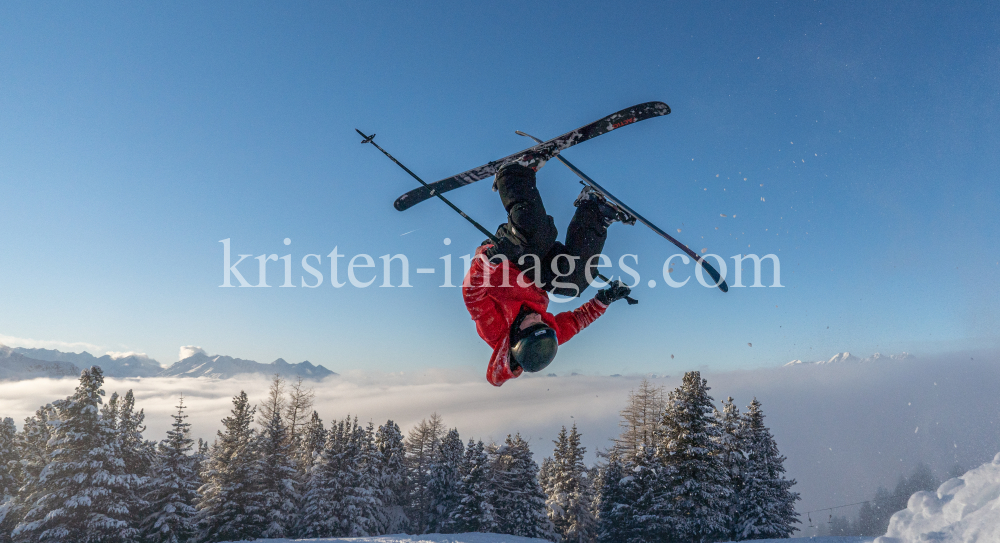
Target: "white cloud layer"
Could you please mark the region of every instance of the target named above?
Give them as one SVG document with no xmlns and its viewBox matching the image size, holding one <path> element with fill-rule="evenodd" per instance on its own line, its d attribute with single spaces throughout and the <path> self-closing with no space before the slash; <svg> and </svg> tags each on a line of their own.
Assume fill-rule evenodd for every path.
<svg viewBox="0 0 1000 543">
<path fill-rule="evenodd" d="M 1000 387 L 1000 356 L 979 354 L 932 359 L 888 360 L 876 363 L 806 366 L 704 374 L 717 402 L 730 395 L 743 407 L 755 397 L 762 402 L 766 420 L 788 460 L 785 465 L 803 497 L 797 509 L 804 511 L 869 500 L 878 486 L 894 487 L 898 475 L 909 472 L 920 460 L 929 464 L 941 476 L 956 463 L 968 468 L 989 460 L 1000 448 L 1000 405 L 994 400 Z M 577 424 L 588 452 L 588 462 L 619 433 L 618 414 L 641 377 L 569 376 L 525 376 L 498 388 L 490 386 L 479 372 L 431 369 L 415 373 L 380 373 L 353 371 L 315 384 L 317 410 L 325 422 L 356 414 L 362 422 L 380 424 L 392 418 L 406 433 L 414 424 L 436 411 L 449 427 L 457 427 L 464 439 L 502 440 L 508 433 L 518 432 L 530 441 L 538 459 L 551 454 L 553 439 L 562 425 Z M 171 378 L 107 380 L 107 392 L 134 390 L 138 406 L 146 411 L 147 439 L 163 439 L 180 395 L 184 395 L 195 437 L 213 438 L 231 407 L 231 398 L 244 389 L 255 403 L 264 398 L 270 380 L 265 377 L 223 380 Z M 70 395 L 76 383 L 72 380 L 39 379 L 14 383 L 0 383 L 0 416 L 13 416 L 19 423 L 42 403 Z M 670 389 L 678 386 L 682 372 L 651 380 Z M 837 514 L 855 515 L 856 511 L 844 509 Z"/>
<path fill-rule="evenodd" d="M 179 352 L 179 356 L 178 360 L 183 360 L 187 358 L 196 354 L 208 354 L 201 347 L 195 346 L 181 346 Z"/>
</svg>

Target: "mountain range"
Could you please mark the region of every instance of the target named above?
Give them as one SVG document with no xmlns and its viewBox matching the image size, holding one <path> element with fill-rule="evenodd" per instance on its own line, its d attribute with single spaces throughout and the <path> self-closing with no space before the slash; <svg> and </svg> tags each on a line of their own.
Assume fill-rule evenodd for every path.
<svg viewBox="0 0 1000 543">
<path fill-rule="evenodd" d="M 783 366 L 787 367 L 805 365 L 822 365 L 833 364 L 856 363 L 868 363 L 892 360 L 907 360 L 915 358 L 911 354 L 904 352 L 897 355 L 886 355 L 879 353 L 875 353 L 869 357 L 863 358 L 853 355 L 849 352 L 843 352 L 835 355 L 827 360 L 821 360 L 813 362 L 804 362 L 798 359 L 790 361 Z"/>
<path fill-rule="evenodd" d="M 280 358 L 269 364 L 221 355 L 209 355 L 202 349 L 195 347 L 185 347 L 185 357 L 165 369 L 155 360 L 141 353 L 110 353 L 97 357 L 85 351 L 80 353 L 64 352 L 52 349 L 14 348 L 0 345 L 0 381 L 14 381 L 45 377 L 53 378 L 78 377 L 84 367 L 100 366 L 106 377 L 124 378 L 167 377 L 205 377 L 217 379 L 225 379 L 247 374 L 268 375 L 280 374 L 285 377 L 300 377 L 311 380 L 319 380 L 337 374 L 321 365 L 315 365 L 307 361 L 291 364 Z"/>
</svg>

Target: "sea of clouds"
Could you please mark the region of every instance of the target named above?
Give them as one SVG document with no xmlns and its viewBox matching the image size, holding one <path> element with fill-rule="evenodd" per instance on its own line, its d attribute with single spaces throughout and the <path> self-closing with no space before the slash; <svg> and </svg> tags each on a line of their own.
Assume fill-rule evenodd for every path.
<svg viewBox="0 0 1000 543">
<path fill-rule="evenodd" d="M 899 475 L 910 472 L 918 462 L 927 462 L 942 480 L 955 463 L 966 469 L 991 460 L 1000 447 L 1000 359 L 994 351 L 894 360 L 785 367 L 703 374 L 717 402 L 732 395 L 741 407 L 758 398 L 786 461 L 789 476 L 796 478 L 803 498 L 797 509 L 802 512 L 870 499 L 878 486 L 893 487 Z M 619 412 L 643 376 L 525 376 L 497 388 L 489 385 L 478 371 L 430 369 L 420 372 L 391 374 L 356 371 L 310 384 L 316 392 L 315 408 L 325 421 L 356 415 L 362 422 L 394 420 L 405 432 L 432 413 L 439 413 L 448 427 L 458 427 L 462 437 L 498 441 L 515 431 L 530 440 L 537 459 L 551 454 L 553 440 L 562 425 L 578 424 L 591 462 L 597 449 L 605 449 L 619 432 Z M 244 389 L 253 401 L 263 400 L 270 382 L 266 377 L 221 380 L 180 378 L 108 379 L 105 388 L 108 392 L 134 390 L 138 407 L 145 409 L 148 439 L 163 439 L 179 396 L 183 394 L 194 436 L 212 439 L 231 407 L 231 398 Z M 0 416 L 12 416 L 19 423 L 42 404 L 71 394 L 76 383 L 72 380 L 40 379 L 0 384 Z M 647 376 L 653 383 L 671 389 L 680 384 L 681 372 L 667 376 Z M 837 515 L 854 516 L 855 509 L 836 510 Z"/>
</svg>

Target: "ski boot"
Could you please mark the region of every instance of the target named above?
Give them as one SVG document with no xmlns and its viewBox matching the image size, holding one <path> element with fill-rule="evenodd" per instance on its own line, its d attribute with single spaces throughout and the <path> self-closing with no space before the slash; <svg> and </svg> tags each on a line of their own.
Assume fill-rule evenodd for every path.
<svg viewBox="0 0 1000 543">
<path fill-rule="evenodd" d="M 574 202 L 574 206 L 578 207 L 586 202 L 594 202 L 597 206 L 602 216 L 606 228 L 615 222 L 622 222 L 623 224 L 634 225 L 636 221 L 636 218 L 613 202 L 609 201 L 599 192 L 591 186 L 584 184 L 584 188 Z"/>
<path fill-rule="evenodd" d="M 507 168 L 516 164 L 530 169 L 536 172 L 545 164 L 550 157 L 546 157 L 545 154 L 535 151 L 530 151 L 521 155 L 513 157 L 504 162 L 497 168 L 492 189 L 495 193 L 498 189 L 496 180 L 502 171 Z"/>
</svg>

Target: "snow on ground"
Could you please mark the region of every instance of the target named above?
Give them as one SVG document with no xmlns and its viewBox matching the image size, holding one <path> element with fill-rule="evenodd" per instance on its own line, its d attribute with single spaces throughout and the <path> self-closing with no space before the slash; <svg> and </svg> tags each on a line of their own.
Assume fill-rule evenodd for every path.
<svg viewBox="0 0 1000 543">
<path fill-rule="evenodd" d="M 345 543 L 349 542 L 356 543 L 538 543 L 542 542 L 551 543 L 544 539 L 528 538 L 501 534 L 479 533 L 465 533 L 463 534 L 436 534 L 416 535 L 398 534 L 369 537 L 349 538 L 290 539 L 258 539 L 254 543 L 290 543 L 294 542 Z"/>
<path fill-rule="evenodd" d="M 352 538 L 289 539 L 259 539 L 254 543 L 281 543 L 304 542 L 329 543 L 475 543 L 551 543 L 543 539 L 527 538 L 500 534 L 466 533 L 464 534 L 444 534 L 410 535 L 401 534 L 370 537 Z M 872 543 L 872 537 L 807 537 L 805 538 L 777 539 L 756 540 L 752 543 Z"/>
<path fill-rule="evenodd" d="M 992 462 L 971 470 L 960 477 L 951 479 L 942 484 L 935 492 L 918 492 L 912 495 L 905 510 L 895 513 L 891 519 L 886 535 L 877 539 L 875 543 L 911 543 L 931 541 L 946 543 L 1000 543 L 1000 453 L 996 454 Z"/>
</svg>

